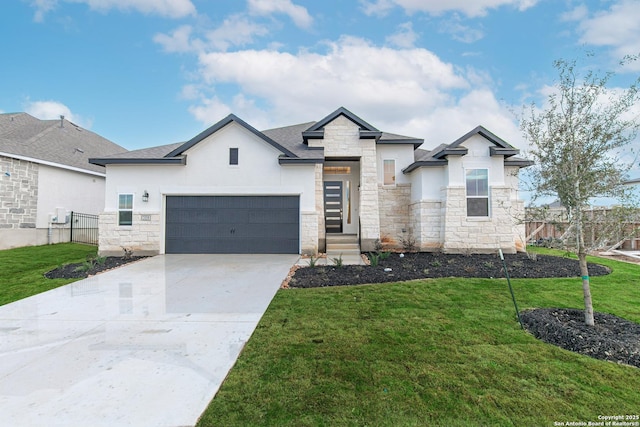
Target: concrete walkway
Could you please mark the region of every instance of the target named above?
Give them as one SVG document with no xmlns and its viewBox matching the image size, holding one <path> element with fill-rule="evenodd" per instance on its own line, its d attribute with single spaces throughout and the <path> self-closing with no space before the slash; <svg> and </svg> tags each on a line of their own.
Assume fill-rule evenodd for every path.
<svg viewBox="0 0 640 427">
<path fill-rule="evenodd" d="M 26 299 L 0 307 L 0 425 L 14 426 L 190 426 L 194 424 L 217 391 L 291 267 L 298 259 L 298 255 L 166 255 L 148 259 Z"/>
</svg>

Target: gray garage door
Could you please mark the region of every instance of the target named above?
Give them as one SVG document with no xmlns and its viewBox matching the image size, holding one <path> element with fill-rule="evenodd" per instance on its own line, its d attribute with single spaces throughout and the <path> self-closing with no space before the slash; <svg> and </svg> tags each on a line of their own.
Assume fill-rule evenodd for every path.
<svg viewBox="0 0 640 427">
<path fill-rule="evenodd" d="M 299 253 L 299 196 L 166 196 L 166 253 Z"/>
</svg>

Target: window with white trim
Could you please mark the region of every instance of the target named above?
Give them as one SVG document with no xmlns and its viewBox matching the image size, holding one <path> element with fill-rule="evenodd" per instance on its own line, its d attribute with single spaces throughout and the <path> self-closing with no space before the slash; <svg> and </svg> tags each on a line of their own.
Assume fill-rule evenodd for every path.
<svg viewBox="0 0 640 427">
<path fill-rule="evenodd" d="M 132 225 L 133 209 L 133 194 L 119 194 L 118 203 L 118 225 L 123 226 L 128 226 Z"/>
<path fill-rule="evenodd" d="M 466 190 L 467 212 L 467 217 L 489 217 L 489 194 L 488 173 L 488 169 L 468 169 L 466 172 Z"/>
<path fill-rule="evenodd" d="M 383 162 L 383 185 L 395 185 L 395 160 L 391 159 L 384 159 Z"/>
</svg>

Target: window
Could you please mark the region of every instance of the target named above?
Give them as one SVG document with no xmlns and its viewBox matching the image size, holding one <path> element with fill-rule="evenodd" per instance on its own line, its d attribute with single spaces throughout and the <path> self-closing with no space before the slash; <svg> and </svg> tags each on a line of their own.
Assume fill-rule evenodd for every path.
<svg viewBox="0 0 640 427">
<path fill-rule="evenodd" d="M 229 151 L 229 165 L 238 165 L 239 163 L 239 149 L 237 148 L 230 148 Z"/>
<path fill-rule="evenodd" d="M 395 160 L 390 160 L 383 160 L 383 185 L 395 185 Z"/>
<path fill-rule="evenodd" d="M 488 174 L 488 169 L 470 169 L 466 171 L 467 212 L 467 216 L 472 217 L 489 217 L 489 197 Z"/>
<path fill-rule="evenodd" d="M 118 225 L 123 226 L 128 226 L 132 225 L 133 199 L 133 194 L 119 194 L 118 209 Z"/>
</svg>

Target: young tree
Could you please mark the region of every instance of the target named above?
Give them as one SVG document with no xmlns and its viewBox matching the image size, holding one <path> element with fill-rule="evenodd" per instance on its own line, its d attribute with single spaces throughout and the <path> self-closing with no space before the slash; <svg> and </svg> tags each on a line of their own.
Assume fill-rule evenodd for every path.
<svg viewBox="0 0 640 427">
<path fill-rule="evenodd" d="M 640 98 L 638 90 L 639 78 L 626 90 L 607 88 L 614 74 L 610 72 L 601 76 L 589 70 L 581 77 L 576 61 L 556 60 L 554 64 L 559 78 L 553 92 L 549 95 L 544 109 L 540 110 L 533 104 L 527 109 L 521 121 L 521 128 L 531 145 L 530 157 L 537 163 L 532 170 L 535 196 L 556 196 L 569 213 L 569 226 L 573 228 L 575 242 L 573 248 L 579 258 L 585 307 L 585 323 L 593 327 L 594 320 L 588 268 L 586 259 L 585 232 L 588 221 L 583 212 L 592 199 L 600 197 L 613 197 L 622 205 L 631 203 L 631 193 L 628 186 L 621 185 L 634 159 L 623 159 L 631 150 L 629 145 L 634 140 L 640 125 L 631 108 Z M 620 64 L 636 59 L 636 57 L 627 57 Z"/>
</svg>

